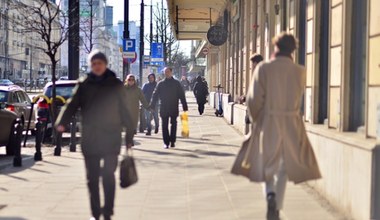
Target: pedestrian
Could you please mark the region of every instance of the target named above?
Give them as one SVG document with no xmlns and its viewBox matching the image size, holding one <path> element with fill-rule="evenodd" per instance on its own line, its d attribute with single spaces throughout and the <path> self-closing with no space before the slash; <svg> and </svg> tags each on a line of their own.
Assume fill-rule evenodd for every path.
<svg viewBox="0 0 380 220">
<path fill-rule="evenodd" d="M 283 202 L 287 180 L 298 183 L 321 178 L 319 168 L 311 145 L 308 139 L 300 111 L 304 91 L 306 83 L 306 73 L 305 68 L 293 62 L 292 54 L 297 47 L 297 41 L 292 34 L 283 33 L 273 39 L 273 43 L 275 47 L 275 52 L 274 59 L 268 62 L 262 62 L 256 68 L 253 79 L 248 91 L 247 104 L 252 124 L 252 129 L 243 144 L 232 169 L 232 173 L 246 176 L 252 181 L 265 183 L 265 190 L 267 202 L 267 218 L 271 220 L 275 220 L 279 219 L 279 212 L 283 207 Z"/>
<path fill-rule="evenodd" d="M 154 109 L 157 102 L 159 100 L 161 101 L 160 110 L 160 114 L 162 121 L 162 132 L 164 144 L 164 148 L 175 147 L 177 128 L 177 118 L 179 114 L 178 104 L 180 99 L 182 106 L 184 112 L 188 111 L 188 108 L 186 100 L 184 91 L 181 86 L 180 82 L 173 78 L 172 68 L 166 67 L 164 71 L 165 75 L 165 79 L 158 83 L 153 95 L 151 102 L 151 109 Z M 171 128 L 169 133 L 169 121 L 170 119 Z"/>
<path fill-rule="evenodd" d="M 145 114 L 147 126 L 147 131 L 146 135 L 151 135 L 152 127 L 151 120 L 152 122 L 152 115 L 155 125 L 155 134 L 157 134 L 159 130 L 159 126 L 158 109 L 158 105 L 156 105 L 154 110 L 152 111 L 145 110 Z M 145 99 L 149 102 L 151 101 L 153 93 L 157 85 L 156 78 L 154 73 L 152 73 L 148 75 L 148 82 L 144 84 L 142 89 Z"/>
<path fill-rule="evenodd" d="M 250 57 L 250 59 L 252 67 L 251 69 L 252 73 L 253 73 L 256 68 L 256 66 L 264 60 L 264 57 L 263 59 L 262 55 L 256 53 L 254 54 Z"/>
<path fill-rule="evenodd" d="M 251 67 L 252 74 L 255 70 L 257 65 L 264 60 L 262 56 L 262 55 L 256 53 L 254 54 L 250 57 L 250 58 L 252 69 Z M 250 124 L 249 115 L 248 117 L 248 112 L 247 110 L 245 120 L 246 124 Z M 243 103 L 247 102 L 246 101 L 246 96 L 244 96 L 241 101 Z M 248 129 L 246 129 L 246 133 L 248 133 Z M 248 128 L 248 127 L 249 126 L 245 127 Z"/>
<path fill-rule="evenodd" d="M 131 148 L 134 144 L 133 139 L 136 132 L 140 110 L 139 111 L 140 106 L 140 102 L 145 109 L 149 109 L 149 104 L 146 100 L 141 89 L 139 88 L 134 75 L 133 74 L 129 74 L 126 79 L 125 81 L 126 95 L 126 99 L 127 107 L 129 110 L 132 120 L 132 127 L 127 128 L 126 135 L 126 144 L 127 149 Z"/>
<path fill-rule="evenodd" d="M 190 83 L 186 77 L 186 76 L 183 75 L 181 78 L 181 84 L 184 91 L 188 91 L 189 89 Z"/>
<path fill-rule="evenodd" d="M 198 106 L 198 110 L 200 115 L 202 115 L 204 112 L 205 105 L 207 101 L 207 97 L 209 93 L 207 84 L 203 82 L 203 80 L 201 76 L 199 76 L 197 77 L 197 81 L 195 84 L 193 91 L 194 95 L 195 95 Z"/>
<path fill-rule="evenodd" d="M 115 178 L 114 173 L 117 167 L 121 144 L 121 135 L 123 127 L 131 127 L 131 118 L 129 110 L 125 101 L 125 90 L 121 81 L 116 78 L 116 74 L 107 68 L 108 61 L 105 54 L 98 51 L 93 51 L 89 56 L 89 62 L 91 67 L 91 71 L 86 78 L 80 80 L 74 90 L 72 97 L 63 108 L 58 117 L 56 123 L 56 128 L 58 132 L 65 132 L 65 127 L 76 113 L 79 108 L 80 110 L 82 127 L 81 146 L 84 158 L 87 176 L 87 184 L 89 189 L 91 209 L 93 217 L 91 219 L 98 220 L 102 214 L 105 220 L 110 220 L 113 214 L 115 191 Z M 102 176 L 104 195 L 104 205 L 101 209 L 99 190 L 99 177 Z M 103 165 L 101 168 L 101 161 Z"/>
</svg>

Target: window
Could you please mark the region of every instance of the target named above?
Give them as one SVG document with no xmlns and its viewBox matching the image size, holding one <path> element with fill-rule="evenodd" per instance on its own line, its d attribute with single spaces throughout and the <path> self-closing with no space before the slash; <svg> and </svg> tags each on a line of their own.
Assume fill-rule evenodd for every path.
<svg viewBox="0 0 380 220">
<path fill-rule="evenodd" d="M 4 91 L 0 91 L 0 103 L 3 103 L 8 101 L 8 92 Z"/>
<path fill-rule="evenodd" d="M 328 42 L 329 34 L 329 18 L 330 14 L 329 5 L 329 1 L 321 1 L 321 6 L 320 27 L 319 37 L 320 41 L 319 44 L 320 48 L 319 65 L 319 89 L 318 116 L 317 123 L 324 124 L 328 116 L 328 73 L 329 69 L 328 65 L 329 61 L 329 46 Z"/>
<path fill-rule="evenodd" d="M 26 103 L 27 101 L 27 100 L 22 91 L 17 91 L 16 94 L 18 99 L 18 103 Z"/>
<path fill-rule="evenodd" d="M 350 102 L 349 125 L 349 131 L 357 131 L 364 125 L 365 121 L 365 95 L 366 73 L 366 63 L 367 55 L 366 57 L 367 31 L 367 0 L 357 2 L 359 1 L 353 1 L 352 20 L 352 42 L 351 46 L 352 50 L 351 56 L 351 60 L 350 93 Z"/>
</svg>

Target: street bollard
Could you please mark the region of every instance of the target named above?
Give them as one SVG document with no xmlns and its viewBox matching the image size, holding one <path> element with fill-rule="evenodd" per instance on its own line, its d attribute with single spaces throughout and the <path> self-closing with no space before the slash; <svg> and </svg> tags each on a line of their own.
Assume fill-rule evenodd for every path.
<svg viewBox="0 0 380 220">
<path fill-rule="evenodd" d="M 61 132 L 57 132 L 56 135 L 57 136 L 56 139 L 56 146 L 54 152 L 54 156 L 61 156 L 62 140 L 62 134 Z"/>
<path fill-rule="evenodd" d="M 36 125 L 35 145 L 35 147 L 36 151 L 34 155 L 34 160 L 37 161 L 42 161 L 42 156 L 41 149 L 43 137 L 43 126 L 44 126 L 42 122 L 40 121 L 38 121 Z"/>
<path fill-rule="evenodd" d="M 13 161 L 13 166 L 16 167 L 21 167 L 22 165 L 21 148 L 22 136 L 23 128 L 21 124 L 19 122 L 16 126 L 16 133 L 15 145 L 14 153 L 15 153 Z"/>
<path fill-rule="evenodd" d="M 72 119 L 70 129 L 71 136 L 70 139 L 70 152 L 76 152 L 76 119 L 75 115 Z"/>
</svg>

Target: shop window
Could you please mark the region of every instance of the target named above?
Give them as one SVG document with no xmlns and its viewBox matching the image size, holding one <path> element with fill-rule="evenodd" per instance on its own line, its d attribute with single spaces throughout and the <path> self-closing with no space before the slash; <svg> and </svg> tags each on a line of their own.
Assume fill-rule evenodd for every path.
<svg viewBox="0 0 380 220">
<path fill-rule="evenodd" d="M 349 130 L 354 131 L 359 130 L 364 127 L 365 119 L 365 106 L 366 62 L 367 58 L 366 54 L 367 34 L 367 0 L 361 1 L 353 1 L 352 20 L 352 41 L 351 46 L 352 50 L 351 55 L 351 60 L 350 95 L 350 103 L 349 126 Z"/>
<path fill-rule="evenodd" d="M 319 58 L 319 87 L 318 96 L 319 100 L 318 101 L 318 114 L 317 123 L 321 124 L 325 123 L 328 116 L 327 110 L 328 108 L 328 73 L 329 69 L 328 65 L 329 59 L 329 46 L 328 42 L 329 34 L 329 18 L 330 14 L 329 5 L 329 1 L 321 1 L 321 16 L 319 17 L 320 21 L 320 25 L 319 40 L 320 38 L 319 49 L 320 53 Z"/>
</svg>

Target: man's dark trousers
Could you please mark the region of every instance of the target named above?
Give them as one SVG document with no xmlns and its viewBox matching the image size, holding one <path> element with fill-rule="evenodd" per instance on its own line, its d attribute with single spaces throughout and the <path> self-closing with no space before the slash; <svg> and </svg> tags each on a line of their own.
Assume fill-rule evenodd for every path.
<svg viewBox="0 0 380 220">
<path fill-rule="evenodd" d="M 177 123 L 177 117 L 179 116 L 161 116 L 162 122 L 162 131 L 164 144 L 168 146 L 171 143 L 175 143 L 176 141 Z M 171 127 L 170 132 L 169 134 L 169 119 L 170 120 Z"/>
<path fill-rule="evenodd" d="M 90 195 L 90 199 L 92 214 L 98 220 L 101 214 L 105 216 L 112 216 L 113 212 L 115 193 L 115 176 L 114 174 L 116 170 L 118 162 L 118 155 L 114 154 L 102 156 L 86 156 L 85 161 L 87 176 L 87 182 L 89 190 Z M 102 176 L 105 201 L 104 206 L 102 211 L 100 203 L 99 186 L 99 177 Z M 103 166 L 101 169 L 100 163 L 103 158 Z"/>
</svg>

